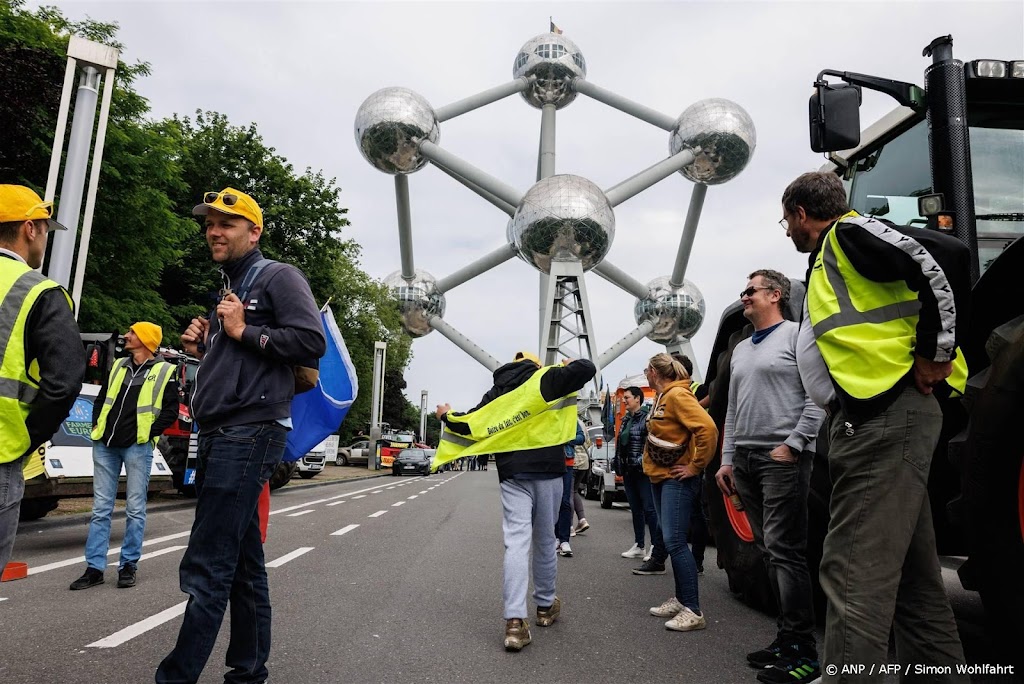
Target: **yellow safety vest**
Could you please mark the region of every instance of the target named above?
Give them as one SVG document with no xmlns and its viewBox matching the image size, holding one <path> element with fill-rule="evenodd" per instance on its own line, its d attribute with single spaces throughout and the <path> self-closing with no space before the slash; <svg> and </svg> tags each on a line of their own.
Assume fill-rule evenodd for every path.
<svg viewBox="0 0 1024 684">
<path fill-rule="evenodd" d="M 176 366 L 166 362 L 158 361 L 146 370 L 146 376 L 142 385 L 135 410 L 136 414 L 137 429 L 136 444 L 142 444 L 150 440 L 150 433 L 152 426 L 162 409 L 163 394 Z M 131 381 L 128 371 L 129 358 L 121 358 L 116 361 L 111 370 L 103 406 L 97 423 L 91 434 L 92 440 L 102 440 L 106 428 L 107 418 L 123 385 Z"/>
<path fill-rule="evenodd" d="M 458 416 L 449 414 L 447 421 L 469 425 L 469 435 L 456 434 L 444 425 L 433 463 L 434 468 L 458 458 L 481 454 L 504 453 L 566 444 L 575 438 L 577 417 L 577 393 L 573 393 L 550 402 L 545 401 L 540 390 L 541 377 L 553 367 L 545 367 L 532 375 L 524 384 L 470 413 Z"/>
<path fill-rule="evenodd" d="M 0 256 L 0 350 L 3 359 L 0 363 L 0 463 L 12 462 L 24 455 L 31 446 L 25 422 L 39 387 L 39 368 L 36 360 L 26 364 L 25 331 L 28 317 L 37 300 L 44 292 L 57 288 L 61 289 L 73 310 L 71 297 L 59 284 L 46 278 L 21 261 Z"/>
<path fill-rule="evenodd" d="M 918 295 L 902 280 L 876 282 L 860 276 L 840 246 L 835 226 L 844 222 L 865 226 L 878 221 L 850 212 L 839 219 L 827 235 L 812 268 L 807 290 L 809 315 L 818 348 L 835 382 L 851 397 L 861 400 L 871 399 L 893 388 L 913 367 L 920 306 Z M 968 373 L 963 353 L 957 347 L 952 374 L 946 381 L 954 390 L 963 393 Z"/>
</svg>

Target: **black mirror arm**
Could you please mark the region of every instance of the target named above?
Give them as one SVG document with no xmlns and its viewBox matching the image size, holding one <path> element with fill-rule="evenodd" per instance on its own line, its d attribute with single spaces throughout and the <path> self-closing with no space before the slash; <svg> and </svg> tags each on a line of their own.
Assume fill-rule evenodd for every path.
<svg viewBox="0 0 1024 684">
<path fill-rule="evenodd" d="M 825 85 L 824 76 L 835 76 L 849 84 L 880 92 L 894 98 L 900 105 L 908 107 L 917 112 L 922 112 L 926 109 L 925 98 L 925 91 L 917 85 L 853 72 L 844 72 L 832 70 L 824 70 L 819 73 L 815 85 Z"/>
</svg>

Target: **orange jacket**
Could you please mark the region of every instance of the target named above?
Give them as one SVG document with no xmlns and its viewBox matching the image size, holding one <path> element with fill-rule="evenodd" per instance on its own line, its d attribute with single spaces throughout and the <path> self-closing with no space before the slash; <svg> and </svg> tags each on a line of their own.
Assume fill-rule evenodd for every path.
<svg viewBox="0 0 1024 684">
<path fill-rule="evenodd" d="M 690 380 L 680 380 L 668 384 L 656 398 L 648 419 L 648 434 L 673 443 L 689 445 L 675 465 L 691 464 L 702 471 L 714 456 L 718 441 L 718 429 L 706 410 L 700 406 L 693 393 L 689 390 Z M 669 468 L 656 465 L 648 458 L 645 444 L 643 463 L 643 470 L 654 484 L 670 478 Z"/>
</svg>

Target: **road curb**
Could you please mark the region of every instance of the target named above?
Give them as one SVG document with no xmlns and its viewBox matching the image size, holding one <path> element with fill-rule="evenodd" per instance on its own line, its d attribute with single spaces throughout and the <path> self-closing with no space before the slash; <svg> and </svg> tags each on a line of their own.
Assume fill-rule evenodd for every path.
<svg viewBox="0 0 1024 684">
<path fill-rule="evenodd" d="M 18 531 L 46 528 L 57 528 L 88 524 L 92 512 L 83 512 L 53 517 L 44 517 L 38 520 L 28 521 L 19 523 Z M 382 472 L 335 480 L 311 481 L 298 483 L 286 486 L 289 491 L 338 484 L 368 480 L 386 476 L 391 471 Z M 146 509 L 147 513 L 183 509 L 194 508 L 196 499 L 192 498 L 178 501 L 155 502 L 149 502 Z M 125 509 L 115 509 L 112 515 L 112 520 L 120 520 L 125 518 Z"/>
</svg>

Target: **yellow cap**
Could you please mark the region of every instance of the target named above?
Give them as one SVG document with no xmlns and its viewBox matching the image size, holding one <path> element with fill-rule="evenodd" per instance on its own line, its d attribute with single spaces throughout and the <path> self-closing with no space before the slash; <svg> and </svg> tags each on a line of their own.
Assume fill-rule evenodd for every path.
<svg viewBox="0 0 1024 684">
<path fill-rule="evenodd" d="M 227 215 L 236 215 L 247 219 L 257 226 L 263 228 L 263 215 L 259 206 L 252 197 L 231 187 L 228 187 L 219 192 L 208 192 L 204 195 L 203 203 L 195 206 L 193 210 L 193 215 L 205 216 L 211 208 Z"/>
<path fill-rule="evenodd" d="M 162 340 L 162 328 L 154 323 L 142 321 L 134 324 L 129 329 L 134 332 L 142 344 L 153 353 L 157 351 Z"/>
<path fill-rule="evenodd" d="M 62 225 L 52 218 L 53 208 L 53 202 L 45 202 L 31 189 L 25 186 L 5 184 L 0 186 L 0 223 L 19 222 L 44 219 L 48 221 L 51 230 L 55 229 L 66 230 L 66 226 Z"/>
<path fill-rule="evenodd" d="M 517 351 L 514 357 L 514 362 L 527 361 L 532 362 L 538 366 L 543 366 L 538 356 L 528 351 Z"/>
</svg>

